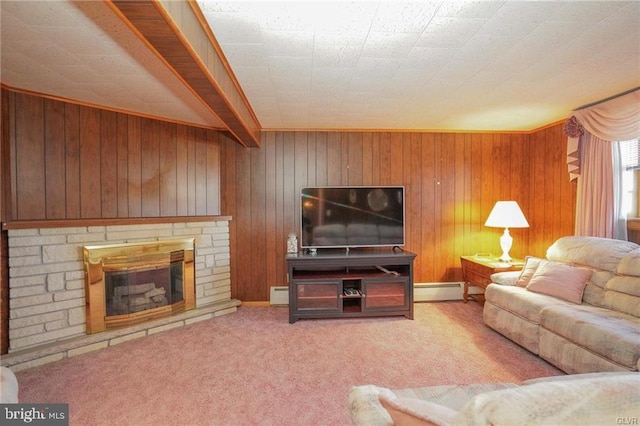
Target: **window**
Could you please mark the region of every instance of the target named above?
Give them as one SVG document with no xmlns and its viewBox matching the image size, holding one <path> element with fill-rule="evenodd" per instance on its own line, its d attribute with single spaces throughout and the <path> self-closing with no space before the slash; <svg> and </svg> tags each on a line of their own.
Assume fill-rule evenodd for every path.
<svg viewBox="0 0 640 426">
<path fill-rule="evenodd" d="M 623 190 L 625 195 L 623 208 L 627 213 L 627 217 L 640 217 L 640 199 L 639 195 L 640 181 L 640 138 L 634 140 L 621 142 L 620 145 L 622 160 L 622 165 L 624 169 L 623 184 Z"/>
</svg>

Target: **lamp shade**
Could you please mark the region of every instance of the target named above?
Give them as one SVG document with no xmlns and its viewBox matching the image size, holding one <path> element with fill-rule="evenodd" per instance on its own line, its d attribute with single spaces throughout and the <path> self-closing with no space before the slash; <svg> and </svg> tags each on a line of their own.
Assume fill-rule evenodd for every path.
<svg viewBox="0 0 640 426">
<path fill-rule="evenodd" d="M 516 201 L 497 201 L 485 223 L 485 226 L 489 227 L 510 228 L 528 228 L 529 225 L 521 209 Z"/>
</svg>

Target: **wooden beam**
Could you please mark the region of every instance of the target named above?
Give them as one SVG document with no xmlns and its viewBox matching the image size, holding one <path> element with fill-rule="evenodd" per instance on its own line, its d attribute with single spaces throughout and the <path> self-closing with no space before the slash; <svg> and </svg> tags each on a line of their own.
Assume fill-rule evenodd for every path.
<svg viewBox="0 0 640 426">
<path fill-rule="evenodd" d="M 170 11 L 159 1 L 153 0 L 132 1 L 128 0 L 113 0 L 106 2 L 116 13 L 175 74 L 198 97 L 225 123 L 231 136 L 245 147 L 260 147 L 260 126 L 249 104 L 236 81 L 210 30 L 203 28 L 204 22 L 198 14 L 198 10 L 188 2 L 175 2 L 166 4 L 176 10 Z"/>
</svg>

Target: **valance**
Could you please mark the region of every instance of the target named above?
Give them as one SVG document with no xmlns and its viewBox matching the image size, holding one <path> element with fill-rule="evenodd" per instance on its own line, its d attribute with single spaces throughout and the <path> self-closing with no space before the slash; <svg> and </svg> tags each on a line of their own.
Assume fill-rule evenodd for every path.
<svg viewBox="0 0 640 426">
<path fill-rule="evenodd" d="M 640 137 L 640 88 L 634 91 L 608 101 L 586 108 L 574 111 L 574 115 L 585 130 L 603 140 L 612 141 L 624 141 L 634 139 Z"/>
<path fill-rule="evenodd" d="M 588 133 L 606 141 L 625 141 L 640 138 L 640 87 L 632 91 L 595 105 L 574 111 L 574 115 L 565 123 L 564 132 L 568 136 L 567 149 L 567 163 L 571 181 L 575 180 L 580 173 L 580 141 L 584 134 Z"/>
</svg>

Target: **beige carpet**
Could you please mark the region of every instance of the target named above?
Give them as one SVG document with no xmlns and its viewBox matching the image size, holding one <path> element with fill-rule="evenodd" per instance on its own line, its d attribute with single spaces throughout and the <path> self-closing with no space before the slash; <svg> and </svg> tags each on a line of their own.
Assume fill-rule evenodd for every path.
<svg viewBox="0 0 640 426">
<path fill-rule="evenodd" d="M 280 307 L 242 307 L 235 313 L 18 373 L 21 402 L 42 403 L 69 403 L 70 425 L 350 425 L 347 407 L 348 392 L 352 385 L 371 384 L 393 388 L 485 382 L 519 382 L 530 378 L 564 374 L 559 370 L 483 325 L 481 305 L 475 302 L 439 302 L 415 304 L 415 320 L 387 318 L 325 320 L 304 320 L 288 324 L 288 309 Z"/>
</svg>

